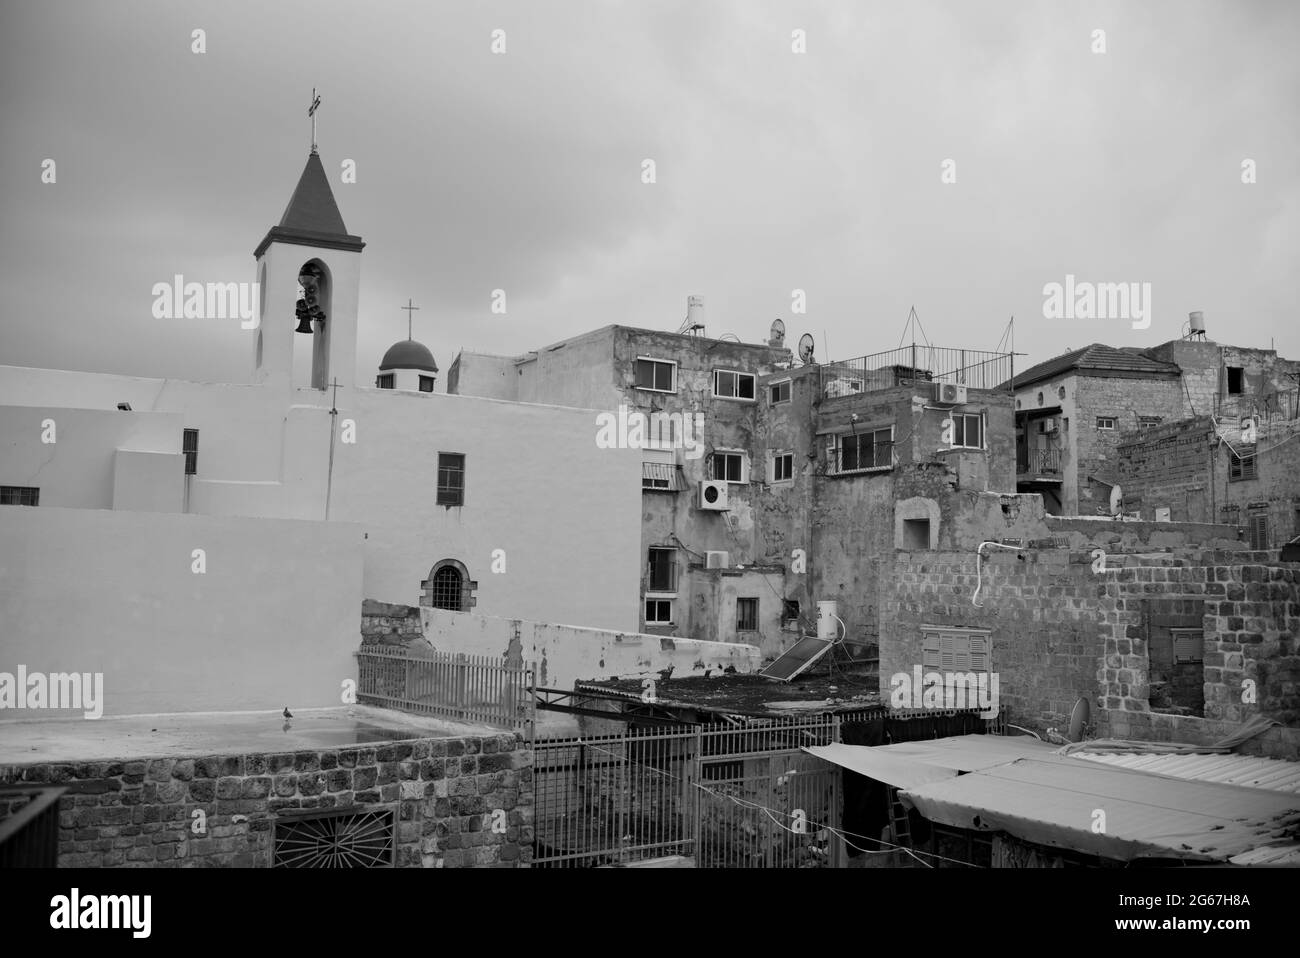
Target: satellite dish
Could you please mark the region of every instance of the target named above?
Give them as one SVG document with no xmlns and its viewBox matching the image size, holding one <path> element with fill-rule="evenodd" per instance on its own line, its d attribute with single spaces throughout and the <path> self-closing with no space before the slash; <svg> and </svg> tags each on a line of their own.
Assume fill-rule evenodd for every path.
<svg viewBox="0 0 1300 958">
<path fill-rule="evenodd" d="M 785 325 L 781 319 L 777 317 L 771 325 L 770 330 L 769 346 L 779 347 L 783 345 L 786 330 Z"/>
<path fill-rule="evenodd" d="M 1085 698 L 1079 698 L 1072 709 L 1068 734 L 1068 738 L 1071 743 L 1076 743 L 1082 741 L 1085 727 L 1089 724 L 1090 716 L 1090 702 Z"/>
<path fill-rule="evenodd" d="M 813 362 L 814 347 L 815 343 L 812 334 L 806 333 L 800 337 L 798 344 L 798 354 L 802 362 L 806 364 Z"/>
<path fill-rule="evenodd" d="M 1116 516 L 1120 515 L 1122 508 L 1122 488 L 1118 485 L 1111 486 L 1109 505 L 1111 515 Z"/>
</svg>

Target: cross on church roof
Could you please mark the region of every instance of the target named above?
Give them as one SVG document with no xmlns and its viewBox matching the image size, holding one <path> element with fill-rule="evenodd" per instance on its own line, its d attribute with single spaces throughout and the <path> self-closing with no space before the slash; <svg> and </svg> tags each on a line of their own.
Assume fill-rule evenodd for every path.
<svg viewBox="0 0 1300 958">
<path fill-rule="evenodd" d="M 408 305 L 399 308 L 408 311 L 408 340 L 412 339 L 412 333 L 411 324 L 413 312 L 420 308 L 413 306 L 411 298 L 408 296 Z"/>
<path fill-rule="evenodd" d="M 308 114 L 312 121 L 312 129 L 311 152 L 317 153 L 316 122 L 315 114 L 321 102 L 321 98 L 316 94 L 316 88 L 313 88 L 312 101 Z"/>
</svg>

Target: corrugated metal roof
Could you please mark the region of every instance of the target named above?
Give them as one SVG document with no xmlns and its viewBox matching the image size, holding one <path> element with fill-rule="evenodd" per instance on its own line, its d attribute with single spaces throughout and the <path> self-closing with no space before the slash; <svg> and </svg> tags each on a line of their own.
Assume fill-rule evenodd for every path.
<svg viewBox="0 0 1300 958">
<path fill-rule="evenodd" d="M 967 735 L 927 741 L 878 746 L 857 746 L 837 743 L 825 746 L 805 747 L 804 751 L 854 772 L 901 789 L 953 777 L 968 772 L 1003 764 L 1029 756 L 1051 756 L 1055 751 L 1055 747 L 1028 736 Z"/>
<path fill-rule="evenodd" d="M 1267 758 L 1229 754 L 1197 754 L 1187 755 L 1142 753 L 1124 754 L 1075 751 L 1070 757 L 1138 771 L 1204 782 L 1212 782 L 1300 795 L 1300 763 Z"/>
<path fill-rule="evenodd" d="M 899 794 L 929 820 L 960 828 L 1006 832 L 1031 842 L 1126 861 L 1143 858 L 1227 861 L 1253 851 L 1276 858 L 1300 847 L 1294 838 L 1300 825 L 1300 800 L 1289 794 L 1219 783 L 1177 779 L 1096 762 L 1085 763 L 1057 756 L 1026 758 L 952 778 L 925 783 Z M 1104 812 L 1104 828 L 1094 831 L 1101 820 L 1097 812 Z"/>
</svg>

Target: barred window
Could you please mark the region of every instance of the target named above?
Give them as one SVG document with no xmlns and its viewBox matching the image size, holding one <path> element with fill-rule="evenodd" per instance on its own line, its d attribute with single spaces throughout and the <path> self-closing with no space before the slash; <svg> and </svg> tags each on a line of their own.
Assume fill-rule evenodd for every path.
<svg viewBox="0 0 1300 958">
<path fill-rule="evenodd" d="M 187 429 L 183 430 L 183 452 L 185 456 L 185 475 L 197 475 L 197 457 L 199 434 L 199 429 Z"/>
<path fill-rule="evenodd" d="M 439 453 L 438 464 L 438 480 L 436 504 L 444 506 L 464 506 L 464 488 L 465 458 L 464 454 Z"/>
</svg>

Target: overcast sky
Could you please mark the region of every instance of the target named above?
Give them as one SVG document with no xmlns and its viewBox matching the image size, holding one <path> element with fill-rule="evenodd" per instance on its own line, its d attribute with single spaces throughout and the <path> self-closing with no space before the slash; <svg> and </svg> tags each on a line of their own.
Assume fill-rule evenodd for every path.
<svg viewBox="0 0 1300 958">
<path fill-rule="evenodd" d="M 1296 286 L 1300 261 L 1300 4 L 1292 2 L 760 2 L 229 2 L 0 1 L 0 363 L 246 382 L 254 336 L 235 320 L 154 320 L 151 286 L 178 273 L 195 282 L 254 281 L 253 248 L 281 215 L 310 150 L 309 94 L 320 89 L 319 148 L 348 230 L 363 237 L 358 374 L 369 378 L 387 346 L 406 335 L 406 298 L 420 306 L 414 331 L 446 370 L 459 348 L 515 354 L 610 323 L 676 330 L 689 293 L 704 296 L 707 333 L 760 342 L 779 315 L 794 339 L 811 330 L 820 358 L 847 358 L 897 346 L 912 304 L 934 344 L 993 349 L 1014 313 L 1019 368 L 1093 341 L 1146 346 L 1178 337 L 1190 310 L 1204 310 L 1211 338 L 1300 357 Z M 1069 274 L 1081 281 L 1151 283 L 1152 321 L 1044 319 L 1043 287 Z M 806 290 L 807 314 L 792 314 L 791 290 Z M 57 161 L 57 183 L 41 183 L 43 159 Z M 506 290 L 508 313 L 490 312 L 495 288 Z M 339 182 L 344 159 L 356 161 L 357 183 Z M 206 30 L 206 54 L 191 53 L 193 29 Z M 656 161 L 657 183 L 641 183 L 643 159 Z M 491 53 L 492 30 L 505 30 L 507 53 Z M 1242 184 L 1242 160 L 1255 160 L 1257 183 Z M 791 52 L 794 29 L 806 31 L 806 54 Z M 956 183 L 940 181 L 944 160 L 956 161 Z M 1092 53 L 1094 29 L 1105 30 L 1106 53 Z"/>
</svg>

